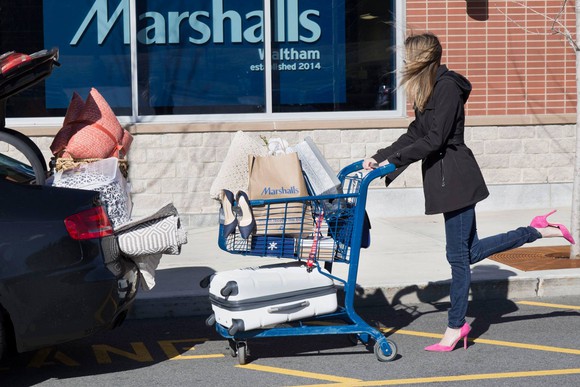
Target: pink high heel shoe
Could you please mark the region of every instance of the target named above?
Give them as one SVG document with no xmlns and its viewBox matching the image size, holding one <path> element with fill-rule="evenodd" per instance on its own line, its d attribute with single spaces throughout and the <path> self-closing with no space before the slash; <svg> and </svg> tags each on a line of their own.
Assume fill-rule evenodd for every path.
<svg viewBox="0 0 580 387">
<path fill-rule="evenodd" d="M 428 346 L 424 348 L 426 351 L 437 352 L 449 352 L 454 350 L 458 342 L 463 338 L 464 344 L 464 349 L 467 349 L 467 336 L 471 329 L 470 324 L 466 323 L 460 328 L 460 336 L 449 346 L 445 346 L 438 343 L 433 345 Z"/>
<path fill-rule="evenodd" d="M 534 217 L 530 224 L 531 227 L 538 228 L 554 227 L 559 229 L 561 232 L 563 237 L 572 244 L 576 244 L 571 234 L 567 228 L 562 224 L 554 223 L 547 222 L 547 218 L 558 210 L 554 210 L 548 213 L 549 214 Z"/>
</svg>

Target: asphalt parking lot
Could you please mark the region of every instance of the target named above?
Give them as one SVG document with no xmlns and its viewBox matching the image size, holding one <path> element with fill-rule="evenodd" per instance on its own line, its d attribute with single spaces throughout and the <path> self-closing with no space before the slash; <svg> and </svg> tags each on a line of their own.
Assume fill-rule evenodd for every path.
<svg viewBox="0 0 580 387">
<path fill-rule="evenodd" d="M 580 337 L 577 333 L 580 309 L 577 297 L 560 297 L 542 300 L 500 300 L 471 303 L 467 318 L 473 328 L 467 351 L 460 347 L 450 353 L 428 353 L 422 348 L 439 340 L 446 323 L 446 303 L 397 305 L 361 309 L 360 313 L 366 320 L 379 327 L 398 347 L 398 355 L 392 362 L 379 362 L 373 353 L 362 345 L 353 345 L 346 336 L 289 337 L 261 339 L 247 342 L 250 354 L 248 364 L 242 366 L 229 352 L 227 340 L 220 336 L 199 317 L 130 320 L 118 329 L 78 341 L 21 355 L 11 363 L 4 364 L 0 372 L 1 385 L 18 386 L 97 386 L 119 384 L 126 386 L 158 385 L 273 386 L 363 386 L 418 385 L 445 383 L 464 386 L 571 386 L 580 383 Z"/>
</svg>

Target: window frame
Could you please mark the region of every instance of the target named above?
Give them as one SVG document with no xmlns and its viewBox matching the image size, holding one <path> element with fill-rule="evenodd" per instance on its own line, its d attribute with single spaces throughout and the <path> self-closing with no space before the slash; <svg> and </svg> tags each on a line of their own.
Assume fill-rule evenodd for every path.
<svg viewBox="0 0 580 387">
<path fill-rule="evenodd" d="M 119 121 L 124 125 L 139 124 L 196 124 L 209 123 L 213 124 L 226 123 L 242 123 L 290 122 L 297 121 L 306 122 L 325 121 L 338 122 L 330 126 L 342 127 L 341 121 L 363 120 L 396 119 L 404 118 L 406 114 L 406 101 L 405 94 L 400 88 L 396 87 L 396 105 L 395 110 L 339 111 L 327 112 L 307 112 L 277 113 L 273 112 L 272 89 L 272 39 L 271 32 L 272 28 L 271 1 L 264 0 L 264 19 L 265 75 L 266 111 L 261 113 L 202 114 L 168 115 L 139 115 L 138 86 L 138 75 L 137 34 L 132 32 L 137 30 L 136 0 L 129 0 L 130 16 L 130 37 L 132 108 L 132 114 L 128 116 L 118 116 Z M 60 126 L 64 117 L 20 117 L 20 118 L 6 118 L 6 126 Z M 397 48 L 402 47 L 405 28 L 405 2 L 401 0 L 394 0 L 395 7 L 396 35 L 395 39 Z M 403 58 L 396 48 L 396 68 L 399 69 L 403 62 Z M 395 78 L 397 86 L 400 81 L 398 70 Z"/>
</svg>

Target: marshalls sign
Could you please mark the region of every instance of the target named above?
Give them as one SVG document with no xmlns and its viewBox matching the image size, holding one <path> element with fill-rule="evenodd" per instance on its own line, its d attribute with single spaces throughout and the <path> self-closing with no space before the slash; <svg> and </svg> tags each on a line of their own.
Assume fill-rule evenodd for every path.
<svg viewBox="0 0 580 387">
<path fill-rule="evenodd" d="M 137 19 L 136 34 L 138 58 L 137 64 L 141 102 L 153 107 L 190 106 L 265 105 L 264 64 L 265 60 L 263 0 L 257 0 L 140 0 L 135 2 Z M 72 2 L 57 0 L 44 0 L 45 46 L 59 46 L 60 61 L 68 70 L 56 73 L 47 80 L 47 86 L 55 91 L 47 94 L 49 108 L 67 107 L 72 91 L 97 86 L 115 107 L 131 107 L 130 43 L 131 39 L 130 7 L 133 2 L 126 0 L 79 0 Z M 273 46 L 271 50 L 273 69 L 273 89 L 275 104 L 297 104 L 340 103 L 345 101 L 345 71 L 344 0 L 274 0 L 272 16 Z"/>
</svg>

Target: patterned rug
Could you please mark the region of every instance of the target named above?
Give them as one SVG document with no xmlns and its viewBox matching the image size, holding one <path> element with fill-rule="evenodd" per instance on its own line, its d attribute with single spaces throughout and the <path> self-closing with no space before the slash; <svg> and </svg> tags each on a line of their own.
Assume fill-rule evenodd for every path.
<svg viewBox="0 0 580 387">
<path fill-rule="evenodd" d="M 493 255 L 489 259 L 512 267 L 522 271 L 531 271 L 580 268 L 580 259 L 569 260 L 570 246 L 551 246 L 549 247 L 533 247 L 519 248 L 502 253 Z"/>
</svg>

